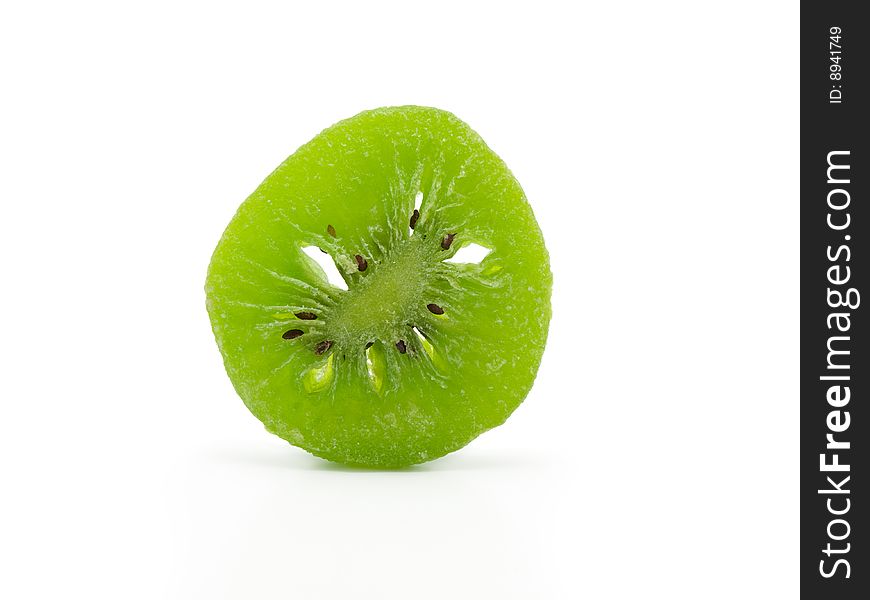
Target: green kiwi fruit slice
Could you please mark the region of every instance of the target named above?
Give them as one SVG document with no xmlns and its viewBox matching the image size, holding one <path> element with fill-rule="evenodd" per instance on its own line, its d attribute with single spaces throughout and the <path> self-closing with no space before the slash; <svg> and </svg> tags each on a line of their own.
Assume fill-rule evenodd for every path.
<svg viewBox="0 0 870 600">
<path fill-rule="evenodd" d="M 391 468 L 424 462 L 461 448 L 481 433 L 504 422 L 530 391 L 544 349 L 550 317 L 551 272 L 542 234 L 520 186 L 501 159 L 468 126 L 449 112 L 427 107 L 406 106 L 369 110 L 326 129 L 282 163 L 239 208 L 214 251 L 206 281 L 207 306 L 216 340 L 233 385 L 251 412 L 274 434 L 318 456 L 349 465 Z M 321 266 L 309 256 L 313 248 L 329 254 L 344 281 L 330 282 Z M 489 250 L 481 261 L 460 262 L 464 248 Z"/>
</svg>

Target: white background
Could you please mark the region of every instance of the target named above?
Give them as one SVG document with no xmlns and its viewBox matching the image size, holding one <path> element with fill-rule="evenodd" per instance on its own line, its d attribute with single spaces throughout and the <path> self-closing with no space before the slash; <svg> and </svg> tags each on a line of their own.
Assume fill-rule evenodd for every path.
<svg viewBox="0 0 870 600">
<path fill-rule="evenodd" d="M 9 2 L 0 11 L 0 258 L 2 262 L 0 424 L 0 598 L 335 599 L 794 598 L 798 588 L 798 6 L 790 2 L 480 3 L 463 2 L 247 3 Z M 527 192 L 549 246 L 555 281 L 550 339 L 535 388 L 509 421 L 456 454 L 405 472 L 360 472 L 329 465 L 269 435 L 236 396 L 223 370 L 204 307 L 204 274 L 215 243 L 240 202 L 288 155 L 327 125 L 367 108 L 408 103 L 445 107 L 470 124 L 505 159 Z"/>
</svg>

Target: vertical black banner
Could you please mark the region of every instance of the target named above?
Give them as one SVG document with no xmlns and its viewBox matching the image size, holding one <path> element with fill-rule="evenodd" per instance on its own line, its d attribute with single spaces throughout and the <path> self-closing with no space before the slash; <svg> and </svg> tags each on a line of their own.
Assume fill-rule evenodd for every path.
<svg viewBox="0 0 870 600">
<path fill-rule="evenodd" d="M 868 240 L 870 236 L 868 125 L 870 121 L 870 98 L 867 93 L 868 66 L 867 51 L 870 22 L 857 13 L 867 8 L 861 2 L 801 2 L 800 78 L 801 120 L 801 292 L 801 426 L 801 592 L 806 598 L 845 599 L 870 599 L 870 468 L 867 461 L 870 442 L 870 377 L 868 311 L 870 302 Z"/>
</svg>

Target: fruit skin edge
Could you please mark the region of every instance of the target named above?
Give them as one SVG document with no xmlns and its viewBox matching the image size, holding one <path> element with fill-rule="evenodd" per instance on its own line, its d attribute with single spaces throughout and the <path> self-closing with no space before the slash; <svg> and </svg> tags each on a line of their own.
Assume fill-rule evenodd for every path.
<svg viewBox="0 0 870 600">
<path fill-rule="evenodd" d="M 546 287 L 546 300 L 540 303 L 538 317 L 542 332 L 537 359 L 528 367 L 535 373 L 530 381 L 521 388 L 517 388 L 519 400 L 499 419 L 467 436 L 453 439 L 451 443 L 442 445 L 437 452 L 419 452 L 416 456 L 404 455 L 404 460 L 391 460 L 389 456 L 370 457 L 363 461 L 349 459 L 346 453 L 326 450 L 306 445 L 293 433 L 288 434 L 285 427 L 276 427 L 255 413 L 240 378 L 229 377 L 236 392 L 256 418 L 262 422 L 266 430 L 292 445 L 320 458 L 338 464 L 358 469 L 375 470 L 392 470 L 410 467 L 443 457 L 464 447 L 483 433 L 503 424 L 526 399 L 536 380 L 547 342 L 552 312 L 551 304 L 553 277 L 550 267 L 549 253 L 543 241 L 543 235 L 529 205 L 531 217 L 541 241 L 540 253 L 542 282 Z M 300 150 L 319 136 L 345 122 L 366 114 L 389 110 L 418 109 L 439 111 L 448 115 L 465 126 L 499 161 L 519 188 L 520 185 L 507 166 L 488 146 L 476 132 L 450 112 L 423 106 L 408 105 L 376 108 L 364 111 L 330 125 L 297 149 L 264 179 L 264 183 Z M 217 323 L 212 319 L 212 326 L 227 374 L 231 372 L 228 355 L 223 350 L 223 342 L 217 334 Z M 211 310 L 208 278 L 206 283 L 207 309 L 211 315 Z M 220 247 L 220 242 L 212 255 L 212 262 Z M 522 192 L 522 200 L 528 205 L 527 196 Z M 236 215 L 243 209 L 244 201 L 237 210 Z M 259 190 L 259 185 L 251 197 Z M 210 261 L 209 274 L 212 265 Z"/>
</svg>

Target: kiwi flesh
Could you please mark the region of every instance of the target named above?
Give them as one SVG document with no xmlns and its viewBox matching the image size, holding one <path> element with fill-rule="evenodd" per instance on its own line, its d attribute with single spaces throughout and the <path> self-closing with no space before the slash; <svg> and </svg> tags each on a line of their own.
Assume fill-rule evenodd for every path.
<svg viewBox="0 0 870 600">
<path fill-rule="evenodd" d="M 465 123 L 444 110 L 406 105 L 366 111 L 326 129 L 282 163 L 239 208 L 214 251 L 206 281 L 207 309 L 226 370 L 239 396 L 270 432 L 322 458 L 350 465 L 392 468 L 428 461 L 462 447 L 483 432 L 504 422 L 530 391 L 545 345 L 550 317 L 551 273 L 542 235 L 522 189 L 501 159 Z M 331 284 L 322 268 L 305 251 L 315 247 L 330 255 L 346 285 Z M 470 246 L 489 250 L 480 262 L 456 262 L 457 253 Z"/>
</svg>

